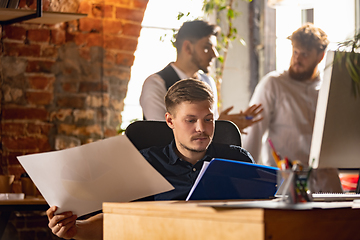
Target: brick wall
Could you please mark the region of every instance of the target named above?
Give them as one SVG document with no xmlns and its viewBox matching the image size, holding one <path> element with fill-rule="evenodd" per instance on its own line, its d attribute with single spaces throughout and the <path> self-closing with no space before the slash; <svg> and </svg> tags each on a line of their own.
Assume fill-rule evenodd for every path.
<svg viewBox="0 0 360 240">
<path fill-rule="evenodd" d="M 81 0 L 56 0 L 48 1 L 44 0 L 44 10 L 53 9 L 89 14 L 88 16 L 74 21 L 54 25 L 17 23 L 0 27 L 1 44 L 0 42 L 1 122 L 0 132 L 1 148 L 0 174 L 12 174 L 16 176 L 13 188 L 13 192 L 21 192 L 20 176 L 24 171 L 15 157 L 21 155 L 63 149 L 91 142 L 100 139 L 116 135 L 116 128 L 121 122 L 121 112 L 123 108 L 132 64 L 141 28 L 141 24 L 148 0 Z M 21 0 L 19 8 L 35 8 L 35 0 Z"/>
</svg>

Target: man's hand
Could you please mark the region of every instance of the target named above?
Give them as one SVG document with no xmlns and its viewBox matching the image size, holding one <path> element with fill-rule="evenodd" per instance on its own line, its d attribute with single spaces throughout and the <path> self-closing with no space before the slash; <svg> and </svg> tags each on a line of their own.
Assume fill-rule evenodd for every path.
<svg viewBox="0 0 360 240">
<path fill-rule="evenodd" d="M 66 212 L 55 215 L 56 210 L 59 209 L 55 206 L 53 206 L 47 210 L 46 213 L 48 217 L 49 221 L 49 222 L 48 226 L 56 236 L 66 239 L 70 239 L 74 237 L 75 236 L 77 232 L 76 223 L 77 216 L 72 214 L 72 212 Z"/>
<path fill-rule="evenodd" d="M 233 108 L 233 106 L 230 107 L 226 109 L 222 112 L 221 113 L 219 117 L 219 120 L 227 120 L 231 121 L 237 125 L 239 129 L 242 134 L 248 134 L 242 130 L 246 128 L 257 122 L 261 121 L 263 118 L 259 116 L 258 116 L 263 110 L 261 104 L 254 104 L 246 109 L 245 111 L 240 111 L 239 113 L 235 114 L 229 114 L 229 113 Z"/>
</svg>

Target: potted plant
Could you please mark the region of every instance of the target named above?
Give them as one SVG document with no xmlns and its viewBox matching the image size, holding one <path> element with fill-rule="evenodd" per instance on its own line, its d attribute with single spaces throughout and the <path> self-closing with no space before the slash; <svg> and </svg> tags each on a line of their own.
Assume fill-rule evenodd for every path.
<svg viewBox="0 0 360 240">
<path fill-rule="evenodd" d="M 351 78 L 352 82 L 352 92 L 354 95 L 356 97 L 360 95 L 360 53 L 359 49 L 360 45 L 360 33 L 355 33 L 354 38 L 339 43 L 338 46 L 337 52 L 335 56 L 334 63 L 341 64 L 344 60 L 345 62 L 345 66 Z"/>
</svg>

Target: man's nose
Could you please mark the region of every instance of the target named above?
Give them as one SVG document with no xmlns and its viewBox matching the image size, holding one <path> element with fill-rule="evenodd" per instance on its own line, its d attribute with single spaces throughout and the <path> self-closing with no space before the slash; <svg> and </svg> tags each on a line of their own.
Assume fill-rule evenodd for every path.
<svg viewBox="0 0 360 240">
<path fill-rule="evenodd" d="M 213 46 L 212 49 L 211 54 L 212 52 L 212 58 L 217 57 L 215 58 L 219 57 L 219 54 L 215 46 Z"/>
<path fill-rule="evenodd" d="M 205 126 L 203 122 L 203 121 L 198 120 L 196 126 L 196 131 L 199 132 L 204 132 L 205 128 Z"/>
</svg>

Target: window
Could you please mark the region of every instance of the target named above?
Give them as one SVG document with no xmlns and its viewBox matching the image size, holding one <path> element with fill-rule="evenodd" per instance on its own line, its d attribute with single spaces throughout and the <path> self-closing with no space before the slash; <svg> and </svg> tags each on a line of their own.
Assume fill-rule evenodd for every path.
<svg viewBox="0 0 360 240">
<path fill-rule="evenodd" d="M 328 49 L 335 50 L 337 46 L 337 43 L 353 36 L 355 28 L 355 4 L 356 0 L 314 0 L 313 3 L 314 25 L 321 28 L 328 36 L 330 43 Z M 291 42 L 285 38 L 302 25 L 304 16 L 301 9 L 298 7 L 276 7 L 276 34 L 277 38 L 276 43 L 276 67 L 278 71 L 288 69 L 292 52 L 291 47 Z M 323 69 L 325 60 L 319 65 L 319 69 Z"/>
<path fill-rule="evenodd" d="M 138 41 L 138 45 L 135 54 L 135 60 L 131 70 L 131 76 L 126 97 L 124 101 L 125 105 L 122 114 L 122 128 L 126 128 L 133 119 L 143 119 L 141 108 L 139 104 L 139 99 L 141 92 L 143 82 L 148 76 L 162 69 L 169 63 L 176 60 L 176 50 L 172 45 L 171 40 L 173 33 L 172 29 L 178 29 L 184 21 L 193 19 L 203 15 L 202 10 L 203 0 L 153 0 L 148 2 L 144 17 L 142 24 L 142 29 Z M 179 12 L 187 13 L 191 12 L 190 16 L 182 18 L 181 21 L 177 20 L 177 16 Z"/>
</svg>

